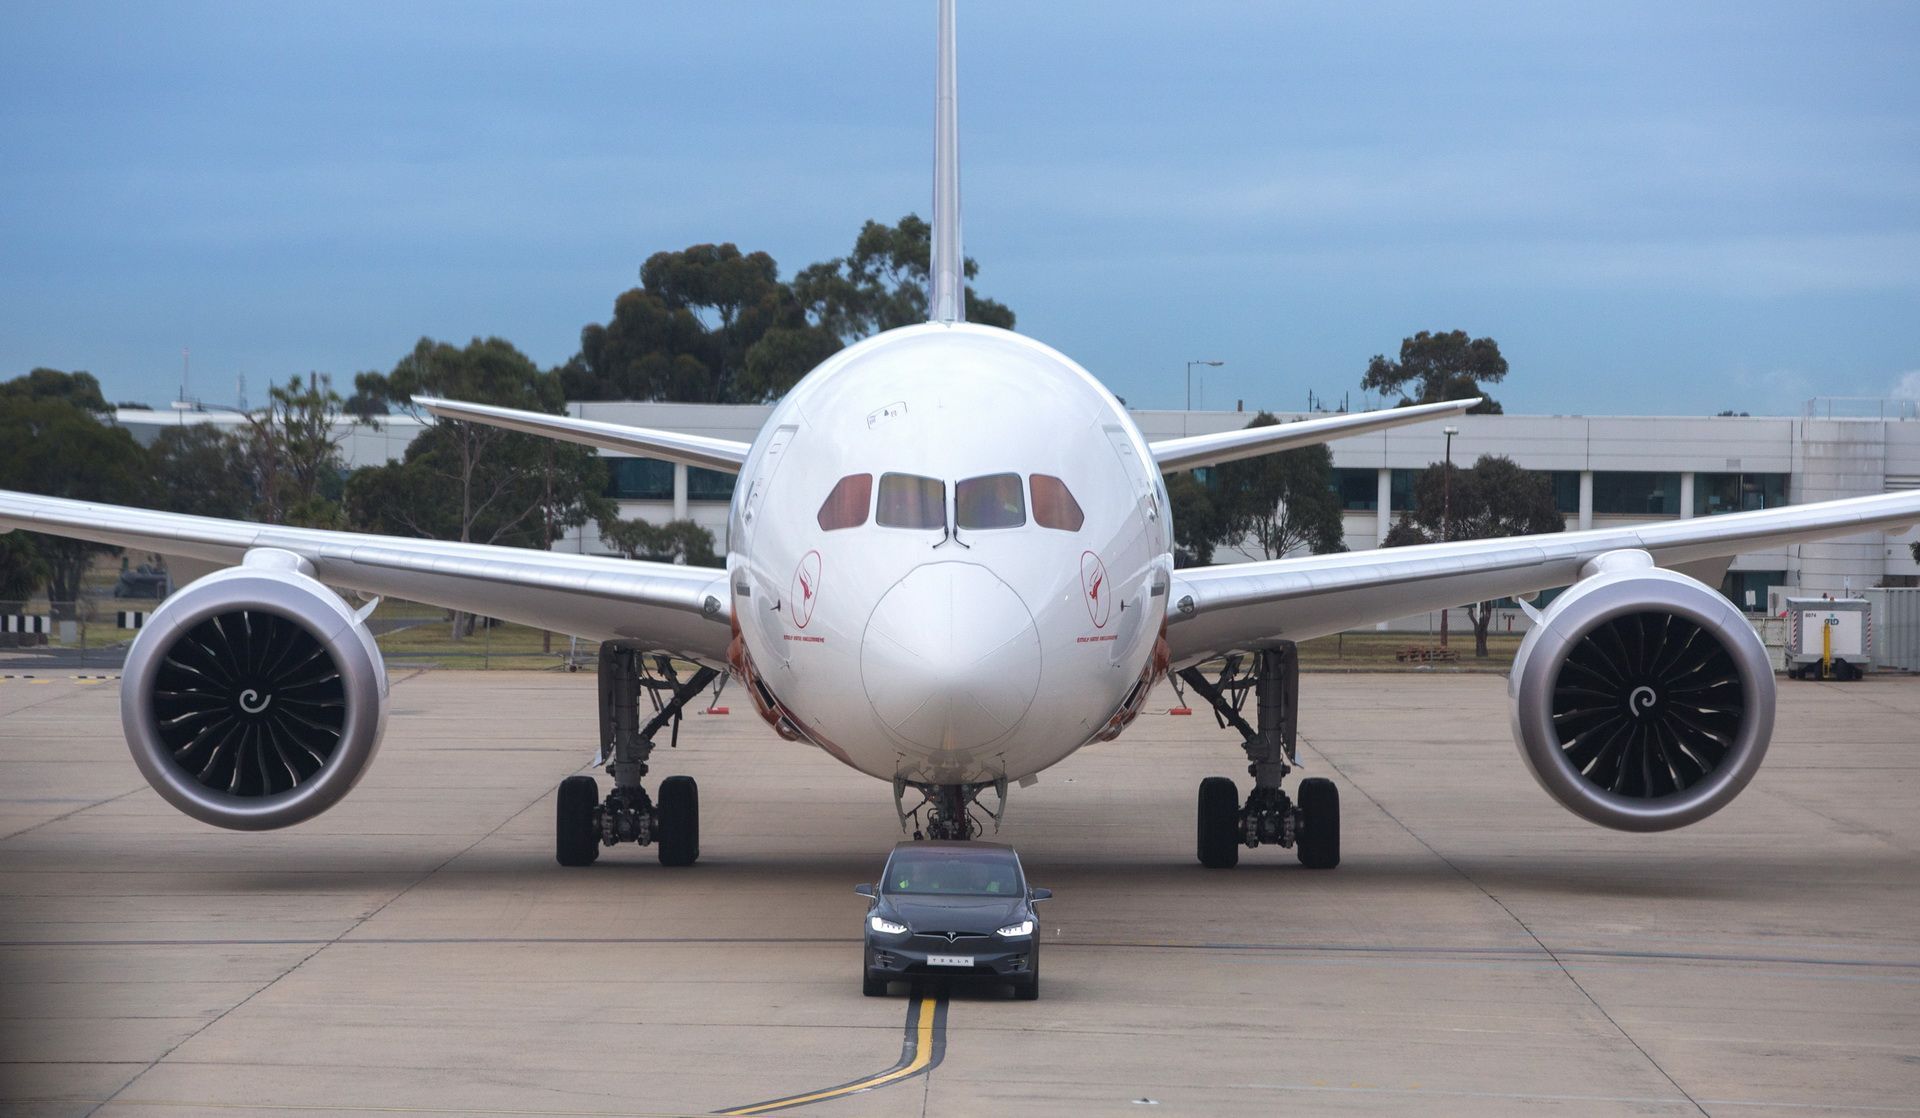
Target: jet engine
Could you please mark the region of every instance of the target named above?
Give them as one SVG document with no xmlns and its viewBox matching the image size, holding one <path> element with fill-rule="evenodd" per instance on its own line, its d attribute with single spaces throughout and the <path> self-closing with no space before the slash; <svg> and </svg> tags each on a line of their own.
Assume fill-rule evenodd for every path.
<svg viewBox="0 0 1920 1118">
<path fill-rule="evenodd" d="M 289 552 L 266 549 L 249 552 L 243 565 L 209 574 L 167 599 L 151 616 L 130 649 L 121 681 L 122 723 L 133 757 L 147 781 L 174 806 L 205 823 L 238 830 L 273 829 L 304 821 L 331 807 L 355 785 L 377 750 L 384 725 L 388 689 L 383 660 L 369 630 L 345 601 L 315 579 L 307 561 Z"/>
<path fill-rule="evenodd" d="M 1718 591 L 1677 572 L 1655 568 L 1646 552 L 1628 551 L 1601 556 L 1586 568 L 1591 573 L 1550 605 L 1521 644 L 1509 680 L 1515 736 L 1524 760 L 1539 783 L 1562 805 L 1591 822 L 1625 831 L 1660 831 L 1696 823 L 1729 803 L 1750 781 L 1765 755 L 1774 723 L 1775 684 L 1769 656 L 1748 621 Z"/>
</svg>

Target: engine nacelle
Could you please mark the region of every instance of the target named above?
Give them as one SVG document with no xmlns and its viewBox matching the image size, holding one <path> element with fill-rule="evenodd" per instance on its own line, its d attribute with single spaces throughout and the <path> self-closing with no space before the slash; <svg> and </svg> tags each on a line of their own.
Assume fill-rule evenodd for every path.
<svg viewBox="0 0 1920 1118">
<path fill-rule="evenodd" d="M 1644 553 L 1618 553 L 1596 562 L 1599 570 L 1555 600 L 1520 645 L 1510 677 L 1514 730 L 1522 756 L 1538 782 L 1562 805 L 1593 823 L 1630 832 L 1667 830 L 1698 822 L 1727 804 L 1748 784 L 1763 759 L 1774 726 L 1775 684 L 1769 656 L 1753 628 L 1723 595 L 1690 577 L 1653 567 Z"/>
<path fill-rule="evenodd" d="M 244 565 L 210 574 L 168 598 L 149 618 L 130 650 L 122 676 L 122 722 L 130 750 L 144 777 L 167 801 L 198 820 L 229 829 L 268 830 L 304 821 L 331 807 L 355 785 L 379 747 L 389 691 L 383 661 L 370 632 L 343 599 L 316 580 L 304 560 L 285 551 L 250 551 Z"/>
</svg>

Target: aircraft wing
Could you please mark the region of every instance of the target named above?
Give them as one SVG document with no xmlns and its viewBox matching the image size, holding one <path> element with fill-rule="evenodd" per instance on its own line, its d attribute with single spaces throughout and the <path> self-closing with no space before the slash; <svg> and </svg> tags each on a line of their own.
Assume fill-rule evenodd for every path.
<svg viewBox="0 0 1920 1118">
<path fill-rule="evenodd" d="M 715 666 L 724 666 L 731 633 L 726 571 L 498 546 L 256 524 L 0 491 L 0 531 L 20 529 L 229 565 L 239 563 L 250 548 L 274 548 L 296 553 L 313 564 L 322 583 L 370 594 L 387 595 L 525 624 L 596 640 L 622 639 Z"/>
<path fill-rule="evenodd" d="M 1476 398 L 1366 412 L 1333 415 L 1222 432 L 1155 441 L 1149 444 L 1155 462 L 1163 472 L 1196 468 L 1323 443 L 1368 432 L 1460 414 L 1481 402 Z"/>
<path fill-rule="evenodd" d="M 416 396 L 412 402 L 441 418 L 477 423 L 586 445 L 738 474 L 750 449 L 749 443 L 500 407 Z"/>
<path fill-rule="evenodd" d="M 1903 492 L 1618 528 L 1412 546 L 1177 570 L 1170 594 L 1168 636 L 1174 663 L 1189 664 L 1267 639 L 1303 639 L 1436 609 L 1573 584 L 1588 561 L 1611 550 L 1642 549 L 1661 567 L 1683 568 L 1791 543 L 1920 525 L 1920 492 Z"/>
</svg>

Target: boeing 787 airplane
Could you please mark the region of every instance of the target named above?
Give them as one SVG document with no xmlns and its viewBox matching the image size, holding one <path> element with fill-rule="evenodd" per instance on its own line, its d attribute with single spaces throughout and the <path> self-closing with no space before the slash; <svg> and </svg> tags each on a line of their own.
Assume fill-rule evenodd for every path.
<svg viewBox="0 0 1920 1118">
<path fill-rule="evenodd" d="M 1737 552 L 1920 524 L 1920 491 L 1648 525 L 1176 569 L 1163 475 L 1463 412 L 1466 400 L 1149 442 L 1117 399 L 1071 358 L 1027 336 L 964 322 L 953 2 L 941 0 L 929 322 L 875 335 L 830 357 L 783 397 L 752 444 L 442 400 L 416 402 L 443 420 L 484 424 L 738 474 L 721 569 L 247 523 L 0 492 L 0 530 L 23 529 L 167 554 L 223 567 L 166 599 L 133 642 L 121 682 L 122 724 L 136 763 L 159 794 L 196 819 L 231 829 L 277 828 L 310 819 L 347 795 L 375 756 L 387 712 L 388 680 L 366 618 L 339 591 L 431 603 L 600 641 L 600 746 L 610 787 L 585 774 L 567 778 L 556 797 L 556 857 L 583 866 L 617 843 L 654 844 L 662 863 L 687 866 L 699 857 L 698 788 L 684 773 L 647 785 L 655 740 L 723 672 L 745 689 L 773 731 L 891 785 L 903 828 L 932 839 L 972 839 L 1003 811 L 1010 786 L 1128 728 L 1156 681 L 1172 673 L 1210 704 L 1245 755 L 1252 787 L 1214 776 L 1198 787 L 1197 856 L 1208 867 L 1234 866 L 1244 848 L 1291 845 L 1307 866 L 1330 868 L 1340 860 L 1338 789 L 1324 778 L 1284 784 L 1296 764 L 1297 640 L 1442 607 L 1571 586 L 1538 614 L 1514 661 L 1509 690 L 1520 757 L 1550 796 L 1591 823 L 1638 832 L 1686 826 L 1726 806 L 1753 777 L 1770 741 L 1775 695 L 1768 655 L 1747 620 L 1712 586 Z M 642 694 L 665 698 L 643 724 Z"/>
</svg>

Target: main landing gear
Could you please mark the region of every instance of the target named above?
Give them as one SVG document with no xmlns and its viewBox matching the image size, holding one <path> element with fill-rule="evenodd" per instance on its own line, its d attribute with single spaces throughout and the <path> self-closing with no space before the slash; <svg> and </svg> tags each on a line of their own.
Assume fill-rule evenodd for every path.
<svg viewBox="0 0 1920 1118">
<path fill-rule="evenodd" d="M 1179 671 L 1180 678 L 1212 707 L 1221 726 L 1240 731 L 1254 786 L 1242 805 L 1235 782 L 1225 777 L 1207 777 L 1199 786 L 1197 821 L 1197 856 L 1209 868 L 1231 868 L 1237 864 L 1241 847 L 1254 848 L 1264 844 L 1295 847 L 1299 860 L 1309 868 L 1331 869 L 1341 860 L 1338 788 L 1322 777 L 1300 781 L 1297 805 L 1284 792 L 1281 781 L 1298 762 L 1294 749 L 1297 734 L 1298 662 L 1294 643 L 1274 642 L 1253 652 L 1253 664 L 1246 671 L 1245 656 L 1229 656 L 1217 679 L 1211 680 L 1195 666 Z M 1250 690 L 1256 697 L 1257 728 L 1247 723 L 1241 713 Z"/>
<path fill-rule="evenodd" d="M 596 861 L 601 847 L 626 842 L 656 845 L 662 865 L 690 866 L 699 857 L 699 810 L 697 785 L 691 776 L 674 776 L 661 781 L 657 803 L 650 798 L 642 783 L 658 731 L 671 725 L 670 745 L 676 745 L 680 718 L 685 705 L 718 675 L 714 669 L 701 667 L 682 682 L 667 656 L 653 656 L 651 673 L 645 657 L 635 650 L 602 644 L 599 659 L 601 753 L 615 785 L 602 801 L 594 776 L 572 775 L 560 784 L 556 808 L 556 860 L 563 866 L 586 866 Z M 639 723 L 639 699 L 643 689 L 652 696 L 658 712 L 643 728 Z"/>
</svg>

